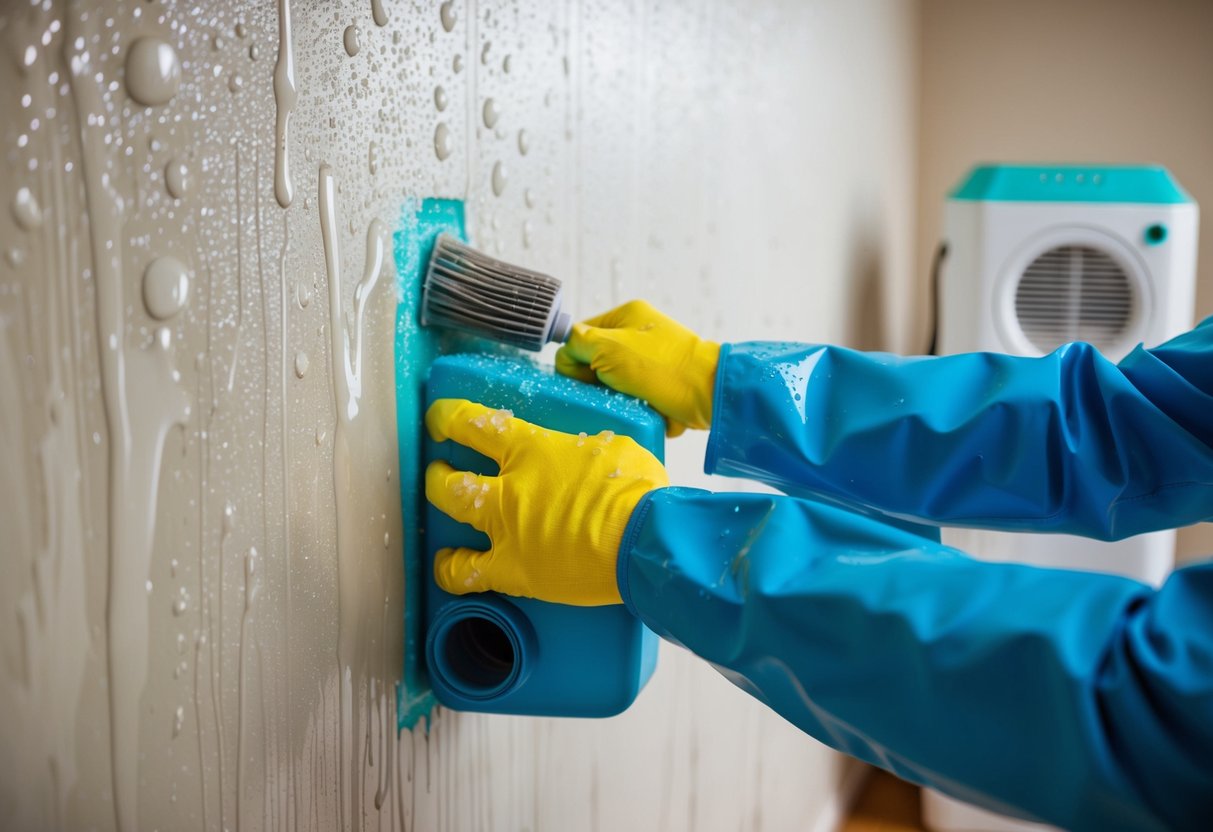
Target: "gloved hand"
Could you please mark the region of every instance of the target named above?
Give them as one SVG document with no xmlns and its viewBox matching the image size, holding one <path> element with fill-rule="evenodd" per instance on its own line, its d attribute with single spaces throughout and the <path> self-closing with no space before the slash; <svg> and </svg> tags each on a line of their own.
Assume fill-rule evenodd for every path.
<svg viewBox="0 0 1213 832">
<path fill-rule="evenodd" d="M 678 436 L 688 427 L 706 429 L 710 426 L 715 379 L 720 345 L 703 339 L 643 301 L 632 301 L 603 314 L 574 325 L 568 341 L 555 355 L 555 369 L 565 375 L 589 382 L 598 381 L 614 389 L 646 401 L 666 418 L 668 436 Z"/>
<path fill-rule="evenodd" d="M 492 409 L 466 400 L 439 399 L 426 412 L 426 426 L 434 441 L 454 440 L 498 462 L 501 471 L 494 477 L 458 471 L 444 461 L 432 462 L 426 472 L 426 496 L 440 511 L 487 534 L 493 546 L 486 552 L 465 548 L 440 550 L 435 556 L 434 573 L 438 586 L 453 594 L 490 591 L 579 606 L 592 606 L 622 603 L 615 574 L 618 549 L 632 512 L 646 492 L 669 485 L 664 467 L 653 455 L 630 438 L 606 431 L 589 437 L 548 430 L 512 416 L 509 411 Z"/>
</svg>

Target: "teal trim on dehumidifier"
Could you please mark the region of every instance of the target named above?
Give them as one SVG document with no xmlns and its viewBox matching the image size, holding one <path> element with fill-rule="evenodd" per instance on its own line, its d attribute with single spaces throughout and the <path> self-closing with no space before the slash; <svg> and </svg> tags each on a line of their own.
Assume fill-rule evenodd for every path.
<svg viewBox="0 0 1213 832">
<path fill-rule="evenodd" d="M 446 232 L 466 241 L 464 206 L 459 200 L 430 198 L 418 203 L 412 201 L 403 206 L 401 228 L 394 233 L 394 254 L 400 299 L 397 307 L 394 358 L 397 399 L 397 427 L 403 527 L 404 587 L 404 655 L 403 678 L 397 689 L 398 730 L 411 729 L 432 710 L 435 702 L 424 660 L 423 608 L 426 582 L 422 530 L 425 503 L 422 482 L 422 452 L 424 437 L 424 386 L 431 364 L 440 352 L 440 334 L 420 327 L 419 318 L 424 272 L 437 236 Z"/>
<path fill-rule="evenodd" d="M 1152 204 L 1169 205 L 1192 203 L 1192 199 L 1180 186 L 1168 170 L 1160 165 L 1091 165 L 1071 164 L 1037 165 L 984 164 L 976 167 L 948 195 L 949 199 L 964 201 L 1047 202 Z"/>
</svg>

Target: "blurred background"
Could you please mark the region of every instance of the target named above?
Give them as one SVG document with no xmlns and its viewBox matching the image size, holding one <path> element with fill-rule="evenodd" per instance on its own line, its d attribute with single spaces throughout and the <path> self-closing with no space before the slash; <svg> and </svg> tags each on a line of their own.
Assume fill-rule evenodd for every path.
<svg viewBox="0 0 1213 832">
<path fill-rule="evenodd" d="M 403 645 L 402 519 L 393 361 L 397 300 L 391 235 L 426 196 L 462 199 L 476 245 L 564 279 L 577 318 L 641 296 L 717 340 L 794 339 L 918 354 L 932 339 L 931 259 L 942 233 L 945 194 L 978 162 L 1161 163 L 1198 203 L 1213 202 L 1213 5 L 1201 0 L 842 0 L 726 2 L 409 2 L 405 0 L 20 3 L 0 7 L 1 195 L 11 209 L 0 213 L 0 745 L 0 825 L 7 829 L 835 829 L 845 819 L 868 774 L 789 726 L 684 651 L 664 644 L 656 677 L 628 713 L 604 722 L 433 713 L 423 728 L 397 733 L 396 696 Z M 673 481 L 719 489 L 747 486 L 700 475 L 706 435 L 682 437 L 668 449 Z M 353 379 L 356 415 L 336 448 L 337 375 Z M 1180 531 L 1179 559 L 1213 552 L 1213 534 L 1202 527 Z M 1198 265 L 1195 318 L 1213 313 L 1213 265 Z M 364 364 L 351 376 L 340 357 L 347 343 L 360 348 Z M 335 201 L 321 210 L 325 177 L 335 182 Z"/>
</svg>

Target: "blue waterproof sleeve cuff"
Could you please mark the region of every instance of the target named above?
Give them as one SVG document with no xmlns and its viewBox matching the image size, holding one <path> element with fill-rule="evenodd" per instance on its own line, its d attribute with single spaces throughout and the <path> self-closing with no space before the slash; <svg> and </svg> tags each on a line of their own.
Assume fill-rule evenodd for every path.
<svg viewBox="0 0 1213 832">
<path fill-rule="evenodd" d="M 616 570 L 618 590 L 625 606 L 634 616 L 641 617 L 631 600 L 628 570 L 631 552 L 651 506 L 651 499 L 661 488 L 646 493 L 634 509 L 624 531 L 617 556 Z"/>
</svg>

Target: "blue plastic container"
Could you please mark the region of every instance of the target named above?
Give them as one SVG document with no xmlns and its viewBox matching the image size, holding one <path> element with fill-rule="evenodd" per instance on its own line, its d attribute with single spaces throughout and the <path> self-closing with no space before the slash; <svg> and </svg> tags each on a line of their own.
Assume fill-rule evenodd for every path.
<svg viewBox="0 0 1213 832">
<path fill-rule="evenodd" d="M 432 689 L 440 703 L 457 710 L 544 716 L 607 717 L 627 709 L 652 674 L 656 664 L 657 637 L 622 606 L 575 607 L 485 593 L 455 597 L 439 589 L 433 580 L 432 559 L 439 548 L 463 546 L 488 549 L 487 535 L 453 520 L 427 503 L 425 539 L 426 565 L 426 657 Z M 433 362 L 427 386 L 427 404 L 441 398 L 467 398 L 494 408 L 508 408 L 518 417 L 549 428 L 573 433 L 609 430 L 629 436 L 661 458 L 664 450 L 664 423 L 657 414 L 634 399 L 556 375 L 552 371 L 520 358 L 469 354 L 442 357 Z M 458 469 L 496 475 L 496 463 L 453 441 L 438 443 L 426 439 L 426 460 L 445 459 Z"/>
</svg>

